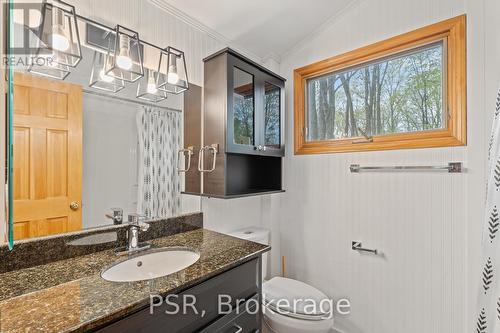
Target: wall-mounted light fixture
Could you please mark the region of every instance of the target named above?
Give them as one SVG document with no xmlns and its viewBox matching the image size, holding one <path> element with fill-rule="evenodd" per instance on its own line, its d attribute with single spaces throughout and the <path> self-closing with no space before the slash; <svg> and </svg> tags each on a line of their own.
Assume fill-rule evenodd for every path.
<svg viewBox="0 0 500 333">
<path fill-rule="evenodd" d="M 107 55 L 110 61 L 105 63 L 105 73 L 110 76 L 129 82 L 135 82 L 144 76 L 144 72 L 141 46 L 138 33 L 117 24 L 115 31 L 112 33 L 115 38 L 109 38 L 109 45 Z"/>
<path fill-rule="evenodd" d="M 70 74 L 70 67 L 76 67 L 82 58 L 80 40 L 75 7 L 59 0 L 51 2 L 44 2 L 41 9 L 41 24 L 36 28 L 31 29 L 37 38 L 37 45 L 38 49 L 34 63 L 32 63 L 28 69 L 29 72 L 48 77 L 63 80 Z"/>
<path fill-rule="evenodd" d="M 105 72 L 105 64 L 108 60 L 108 55 L 95 51 L 94 54 L 89 86 L 100 90 L 109 91 L 115 93 L 121 90 L 125 87 L 124 81 L 116 78 L 110 75 Z"/>
<path fill-rule="evenodd" d="M 42 7 L 42 21 L 35 33 L 40 42 L 39 49 L 39 55 L 46 54 L 51 55 L 54 62 L 71 67 L 76 67 L 82 58 L 80 38 L 78 29 L 77 18 L 75 7 L 64 2 L 60 1 L 55 1 L 51 2 L 45 2 Z"/>
<path fill-rule="evenodd" d="M 159 60 L 154 58 L 153 64 L 159 63 L 157 71 L 151 70 L 137 87 L 137 97 L 157 102 L 167 98 L 167 93 L 179 94 L 189 88 L 186 62 L 184 52 L 172 47 L 163 49 L 151 43 L 139 40 L 139 33 L 119 25 L 113 28 L 77 14 L 74 6 L 68 4 L 60 0 L 44 0 L 42 7 L 42 22 L 38 28 L 30 28 L 38 38 L 39 42 L 37 54 L 39 58 L 48 60 L 42 64 L 36 63 L 27 68 L 30 72 L 62 80 L 66 78 L 72 68 L 77 66 L 82 58 L 82 54 L 78 27 L 82 22 L 86 24 L 86 45 L 91 45 L 95 50 L 91 75 L 89 83 L 91 87 L 116 93 L 125 87 L 125 82 L 135 82 L 144 77 L 144 47 L 150 47 L 160 54 Z"/>
<path fill-rule="evenodd" d="M 167 93 L 158 89 L 156 83 L 157 72 L 147 68 L 147 74 L 138 82 L 137 91 L 137 98 L 157 103 L 167 98 Z"/>
<path fill-rule="evenodd" d="M 157 86 L 159 90 L 171 93 L 178 94 L 188 89 L 189 87 L 186 64 L 185 59 L 184 52 L 183 52 L 170 46 L 161 51 L 158 69 Z"/>
</svg>

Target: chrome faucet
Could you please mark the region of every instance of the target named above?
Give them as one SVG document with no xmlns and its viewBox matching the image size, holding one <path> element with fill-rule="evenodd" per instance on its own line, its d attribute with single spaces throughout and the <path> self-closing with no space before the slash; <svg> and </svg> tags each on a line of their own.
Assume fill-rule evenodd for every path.
<svg viewBox="0 0 500 333">
<path fill-rule="evenodd" d="M 118 249 L 116 252 L 118 255 L 127 254 L 148 249 L 152 246 L 147 243 L 139 243 L 139 235 L 140 231 L 147 231 L 149 228 L 149 224 L 144 221 L 146 217 L 136 214 L 128 214 L 128 220 L 129 228 L 127 232 L 127 244 L 125 248 Z"/>
<path fill-rule="evenodd" d="M 113 220 L 113 224 L 117 225 L 122 224 L 123 220 L 123 209 L 119 208 L 111 208 L 111 210 L 112 214 L 105 214 L 106 217 L 112 220 Z"/>
</svg>

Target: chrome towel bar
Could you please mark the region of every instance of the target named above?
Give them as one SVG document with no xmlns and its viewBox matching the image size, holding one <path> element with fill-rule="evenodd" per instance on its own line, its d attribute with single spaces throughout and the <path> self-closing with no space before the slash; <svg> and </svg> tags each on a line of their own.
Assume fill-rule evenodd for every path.
<svg viewBox="0 0 500 333">
<path fill-rule="evenodd" d="M 450 173 L 462 173 L 463 171 L 462 162 L 451 162 L 446 166 L 367 166 L 363 167 L 357 164 L 350 165 L 350 173 L 371 172 L 380 172 L 403 171 L 447 171 Z"/>
</svg>

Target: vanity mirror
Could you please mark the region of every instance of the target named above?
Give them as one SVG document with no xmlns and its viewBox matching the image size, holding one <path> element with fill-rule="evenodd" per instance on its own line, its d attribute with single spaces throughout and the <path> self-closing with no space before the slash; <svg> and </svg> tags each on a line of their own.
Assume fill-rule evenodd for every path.
<svg viewBox="0 0 500 333">
<path fill-rule="evenodd" d="M 200 210 L 200 197 L 181 195 L 184 190 L 184 155 L 178 153 L 183 147 L 183 123 L 184 93 L 189 87 L 184 52 L 172 47 L 160 47 L 140 39 L 140 33 L 120 25 L 113 26 L 101 24 L 101 19 L 89 19 L 78 15 L 78 9 L 61 1 L 43 2 L 38 8 L 27 8 L 26 4 L 11 2 L 9 54 L 19 56 L 19 40 L 35 41 L 36 47 L 24 45 L 26 55 L 31 55 L 32 62 L 11 66 L 9 115 L 10 157 L 9 190 L 10 208 L 6 231 L 9 241 L 39 237 L 126 222 L 129 214 L 139 214 L 148 219 L 162 219 Z M 37 22 L 28 14 L 31 10 L 40 13 Z"/>
</svg>

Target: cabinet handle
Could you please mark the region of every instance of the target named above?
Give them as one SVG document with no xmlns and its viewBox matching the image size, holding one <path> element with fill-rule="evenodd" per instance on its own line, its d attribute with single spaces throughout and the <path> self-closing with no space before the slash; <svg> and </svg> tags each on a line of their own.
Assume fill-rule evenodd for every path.
<svg viewBox="0 0 500 333">
<path fill-rule="evenodd" d="M 181 173 L 182 172 L 187 172 L 190 170 L 191 162 L 191 158 L 194 153 L 194 147 L 192 146 L 190 146 L 186 149 L 180 149 L 178 152 L 178 164 L 181 159 L 181 157 L 185 155 L 186 152 L 188 160 L 187 162 L 187 166 L 185 169 L 178 166 L 177 167 L 177 171 Z"/>
<path fill-rule="evenodd" d="M 199 155 L 198 164 L 198 168 L 199 172 L 205 173 L 205 172 L 209 173 L 214 171 L 216 168 L 216 162 L 218 150 L 218 144 L 214 144 L 200 148 Z M 206 151 L 207 150 L 211 150 L 213 154 L 213 159 L 212 168 L 210 169 L 203 169 L 202 166 L 202 162 L 204 155 L 204 151 Z"/>
<path fill-rule="evenodd" d="M 234 333 L 239 333 L 243 331 L 243 328 L 240 326 L 236 324 L 234 324 L 233 327 L 237 329 Z"/>
</svg>

